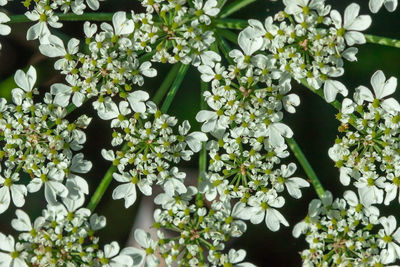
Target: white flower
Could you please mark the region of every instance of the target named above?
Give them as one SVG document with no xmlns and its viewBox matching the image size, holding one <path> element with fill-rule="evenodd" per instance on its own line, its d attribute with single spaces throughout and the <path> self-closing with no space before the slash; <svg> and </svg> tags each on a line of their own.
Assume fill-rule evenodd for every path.
<svg viewBox="0 0 400 267">
<path fill-rule="evenodd" d="M 157 247 L 157 242 L 151 239 L 151 238 L 150 234 L 141 229 L 137 229 L 136 231 L 135 229 L 134 235 L 135 239 L 140 246 L 145 249 L 147 255 L 146 256 L 146 266 L 152 267 L 153 266 L 158 266 L 159 262 L 158 258 L 154 255 L 155 251 Z"/>
<path fill-rule="evenodd" d="M 138 175 L 136 170 L 132 170 L 128 172 L 130 173 L 124 172 L 122 175 L 118 173 L 113 173 L 113 178 L 117 181 L 124 184 L 117 186 L 114 190 L 112 194 L 113 199 L 115 200 L 124 198 L 125 202 L 125 208 L 128 208 L 135 203 L 137 197 L 136 186 L 137 185 L 142 193 L 148 196 L 152 195 L 152 189 L 146 180 L 139 179 Z"/>
<path fill-rule="evenodd" d="M 351 168 L 345 167 L 341 167 L 340 170 L 340 181 L 343 185 L 347 186 L 350 184 L 350 180 L 352 176 L 353 178 L 355 171 Z M 331 153 L 332 149 L 332 148 L 330 148 L 329 150 Z"/>
<path fill-rule="evenodd" d="M 94 23 L 92 24 L 88 21 L 87 20 L 84 24 L 84 32 L 86 37 L 88 38 L 92 38 L 95 33 L 97 32 L 97 28 L 98 29 L 96 24 Z"/>
<path fill-rule="evenodd" d="M 187 188 L 185 186 L 183 182 L 187 174 L 183 172 L 179 172 L 177 167 L 173 167 L 170 171 L 167 177 L 165 177 L 165 181 L 163 183 L 163 188 L 166 193 L 170 196 L 185 194 L 187 192 Z M 176 192 L 177 194 L 174 193 Z"/>
<path fill-rule="evenodd" d="M 40 178 L 35 178 L 31 180 L 27 187 L 28 191 L 31 193 L 36 192 L 40 190 L 43 184 L 45 185 L 45 195 L 46 201 L 50 204 L 58 203 L 56 197 L 57 195 L 63 198 L 68 195 L 68 189 L 62 183 L 64 176 L 64 172 L 55 168 L 47 169 L 42 167 L 41 171 Z"/>
<path fill-rule="evenodd" d="M 58 37 L 54 35 L 50 35 L 47 39 L 47 42 L 43 43 L 40 44 L 39 49 L 42 54 L 49 57 L 61 57 L 66 55 L 67 54 L 67 50 L 65 49 L 64 42 Z M 79 40 L 75 38 L 73 38 L 69 40 L 68 45 L 68 51 L 70 54 L 74 54 L 78 51 L 79 47 Z"/>
<path fill-rule="evenodd" d="M 347 96 L 348 92 L 348 91 L 345 85 L 338 81 L 329 79 L 325 82 L 324 87 L 324 94 L 325 98 L 328 103 L 332 102 L 335 100 L 338 93 L 342 94 L 343 96 Z"/>
<path fill-rule="evenodd" d="M 50 57 L 64 57 L 56 61 L 54 65 L 55 69 L 61 70 L 67 67 L 69 62 L 73 62 L 71 59 L 72 55 L 75 55 L 79 51 L 79 47 L 80 41 L 75 38 L 71 38 L 68 42 L 66 50 L 63 42 L 58 36 L 52 35 L 47 38 L 47 43 L 42 42 L 39 47 L 40 52 L 44 55 Z"/>
<path fill-rule="evenodd" d="M 246 253 L 246 251 L 242 249 L 238 250 L 232 249 L 230 249 L 228 253 L 226 261 L 224 260 L 226 259 L 221 257 L 221 265 L 225 266 L 242 267 L 254 267 L 256 266 L 252 264 L 247 262 L 241 262 L 245 259 Z"/>
<path fill-rule="evenodd" d="M 323 8 L 324 6 L 324 1 L 326 0 L 282 0 L 285 5 L 285 12 L 293 15 L 301 13 L 308 13 L 310 8 L 311 10 L 312 9 L 318 10 Z M 308 8 L 309 8 L 309 9 L 305 9 Z"/>
<path fill-rule="evenodd" d="M 387 177 L 388 181 L 390 178 L 391 182 L 387 183 L 384 189 L 386 191 L 386 195 L 384 203 L 385 205 L 389 205 L 396 197 L 398 193 L 399 193 L 399 195 L 398 200 L 400 204 L 400 196 L 399 189 L 400 191 L 400 187 L 397 184 L 393 182 L 393 179 L 395 179 L 395 177 L 393 173 L 389 173 Z"/>
<path fill-rule="evenodd" d="M 86 0 L 87 3 L 90 9 L 94 10 L 98 10 L 100 5 L 99 2 L 99 0 Z"/>
<path fill-rule="evenodd" d="M 224 129 L 228 127 L 228 122 L 229 118 L 228 117 L 223 115 L 219 115 L 219 112 L 204 110 L 200 110 L 196 116 L 196 120 L 199 122 L 203 122 L 203 124 L 201 128 L 201 131 L 206 133 L 209 132 L 215 131 L 217 129 Z"/>
<path fill-rule="evenodd" d="M 33 91 L 35 83 L 36 83 L 37 75 L 35 68 L 31 65 L 26 73 L 25 72 L 21 70 L 17 70 L 14 76 L 15 83 L 17 84 L 19 88 L 16 88 L 12 90 L 12 94 L 13 102 L 17 105 L 21 105 L 23 100 L 26 98 L 26 93 L 29 93 Z"/>
<path fill-rule="evenodd" d="M 282 123 L 276 122 L 277 123 L 272 123 L 268 126 L 266 134 L 269 136 L 269 139 L 272 146 L 276 147 L 280 147 L 284 145 L 285 143 L 284 137 L 286 138 L 290 138 L 293 136 L 293 132 L 290 128 L 290 127 Z"/>
<path fill-rule="evenodd" d="M 68 189 L 69 195 L 68 193 L 68 198 L 75 199 L 80 198 L 84 198 L 84 194 L 89 194 L 89 189 L 87 181 L 83 178 L 73 173 L 88 173 L 92 167 L 92 163 L 88 160 L 84 160 L 84 154 L 80 153 L 73 156 L 69 170 L 70 172 L 67 177 L 66 186 Z"/>
<path fill-rule="evenodd" d="M 376 13 L 380 10 L 383 5 L 385 5 L 385 8 L 390 12 L 394 12 L 396 9 L 398 4 L 398 0 L 370 0 L 369 2 L 369 6 L 370 10 L 372 13 Z"/>
<path fill-rule="evenodd" d="M 131 93 L 129 93 L 127 99 L 133 111 L 139 113 L 144 113 L 146 110 L 146 106 L 144 102 L 148 100 L 149 99 L 149 95 L 147 92 L 140 90 L 138 90 Z"/>
<path fill-rule="evenodd" d="M 376 174 L 372 173 L 368 173 L 369 176 L 365 176 L 358 179 L 354 184 L 358 189 L 359 194 L 361 199 L 364 199 L 365 202 L 368 206 L 372 204 L 379 204 L 383 202 L 383 195 L 384 193 L 382 189 L 379 188 L 385 188 L 385 177 L 378 177 Z"/>
<path fill-rule="evenodd" d="M 289 224 L 280 212 L 274 208 L 281 208 L 285 202 L 284 198 L 280 196 L 276 197 L 272 195 L 258 197 L 254 196 L 250 197 L 248 203 L 251 207 L 251 215 L 250 222 L 254 224 L 259 224 L 265 219 L 266 224 L 269 229 L 274 232 L 280 230 L 280 224 L 287 226 L 289 226 Z"/>
<path fill-rule="evenodd" d="M 355 44 L 364 44 L 366 41 L 364 35 L 360 31 L 366 30 L 371 24 L 371 17 L 368 15 L 359 15 L 360 7 L 357 3 L 351 3 L 345 10 L 344 19 L 342 25 L 342 18 L 339 12 L 335 10 L 332 10 L 331 15 L 332 20 L 338 30 L 337 36 L 344 36 L 345 39 L 348 45 L 351 46 Z"/>
<path fill-rule="evenodd" d="M 26 35 L 27 40 L 34 40 L 39 38 L 41 42 L 42 40 L 47 43 L 47 39 L 51 34 L 48 28 L 47 24 L 54 28 L 61 28 L 63 23 L 58 22 L 58 17 L 54 15 L 53 9 L 47 9 L 42 5 L 37 5 L 33 11 L 27 11 L 25 14 L 26 17 L 32 21 L 37 21 L 37 23 L 30 27 L 27 32 L 27 37 Z"/>
<path fill-rule="evenodd" d="M 307 181 L 301 178 L 295 177 L 288 178 L 295 173 L 296 169 L 297 169 L 296 164 L 292 163 L 291 162 L 288 166 L 284 165 L 281 165 L 281 177 L 278 178 L 278 182 L 277 186 L 282 188 L 277 189 L 279 192 L 283 190 L 283 183 L 286 187 L 289 194 L 293 197 L 297 199 L 301 198 L 302 194 L 300 188 L 309 187 L 310 185 Z"/>
<path fill-rule="evenodd" d="M 129 267 L 139 267 L 143 266 L 144 258 L 145 260 L 146 253 L 144 250 L 133 247 L 127 247 L 123 249 L 122 248 L 120 255 L 127 255 L 131 257 L 133 261 L 132 265 Z"/>
<path fill-rule="evenodd" d="M 203 6 L 203 0 L 194 0 L 193 3 L 196 10 L 197 10 L 195 14 L 199 17 L 199 21 L 208 25 L 211 23 L 210 15 L 212 17 L 216 16 L 219 12 L 220 11 L 218 7 L 217 8 L 218 2 L 215 0 L 206 0 L 206 1 Z"/>
<path fill-rule="evenodd" d="M 357 104 L 361 104 L 365 101 L 373 103 L 375 99 L 383 102 L 380 103 L 381 107 L 390 113 L 400 112 L 400 105 L 396 99 L 392 98 L 385 98 L 394 93 L 396 89 L 397 85 L 397 78 L 392 77 L 387 80 L 384 74 L 380 69 L 373 74 L 371 78 L 371 84 L 373 88 L 374 93 L 371 92 L 371 90 L 364 86 L 359 86 L 356 90 L 354 97 L 357 103 Z"/>
<path fill-rule="evenodd" d="M 129 267 L 133 265 L 133 261 L 132 258 L 127 255 L 119 254 L 118 254 L 120 249 L 119 244 L 114 241 L 104 246 L 104 258 L 108 259 L 109 260 L 108 264 L 102 265 L 104 266 L 117 267 Z"/>
<path fill-rule="evenodd" d="M 385 229 L 379 231 L 378 235 L 382 238 L 378 240 L 378 246 L 385 248 L 381 252 L 380 257 L 383 264 L 393 263 L 396 259 L 400 259 L 400 246 L 392 241 L 400 242 L 400 229 L 396 229 L 397 223 L 395 217 L 391 215 L 391 216 L 387 217 L 383 217 L 378 220 Z"/>
<path fill-rule="evenodd" d="M 6 23 L 10 21 L 10 19 L 5 13 L 1 12 L 0 13 L 0 35 L 4 35 L 2 36 L 9 35 L 11 31 L 11 27 L 2 23 Z"/>
<path fill-rule="evenodd" d="M 20 249 L 18 248 L 22 249 L 22 247 L 19 243 L 15 244 L 15 240 L 14 239 L 11 235 L 7 236 L 3 235 L 5 234 L 0 233 L 0 266 L 5 267 L 11 266 L 12 267 L 28 267 L 24 259 L 24 253 L 21 253 Z"/>
<path fill-rule="evenodd" d="M 226 77 L 227 77 L 227 72 L 224 66 L 219 63 L 218 63 L 213 67 L 212 67 L 208 65 L 202 65 L 198 67 L 198 69 L 201 74 L 201 79 L 205 82 L 209 83 L 208 82 L 212 81 L 213 86 L 214 84 L 218 84 L 220 80 Z"/>
<path fill-rule="evenodd" d="M 7 178 L 0 177 L 0 214 L 7 210 L 10 204 L 12 198 L 13 203 L 17 207 L 22 207 L 25 203 L 25 197 L 27 194 L 27 188 L 22 184 L 16 184 L 19 180 L 19 174 L 17 173 L 11 174 L 11 170 L 5 170 L 5 174 Z"/>
<path fill-rule="evenodd" d="M 121 12 L 116 12 L 113 16 L 112 20 L 115 31 L 115 35 L 127 35 L 131 34 L 134 30 L 134 25 L 135 27 L 133 20 L 129 19 L 127 19 L 126 14 L 126 12 L 120 11 Z"/>
<path fill-rule="evenodd" d="M 352 191 L 348 190 L 343 194 L 343 198 L 346 200 L 350 207 L 354 208 L 356 212 L 360 212 L 362 211 L 366 216 L 370 216 L 372 215 L 378 217 L 379 215 L 379 209 L 373 206 L 369 206 L 367 201 L 365 201 L 361 196 L 359 201 L 357 194 Z"/>
<path fill-rule="evenodd" d="M 12 227 L 16 230 L 20 232 L 22 232 L 19 237 L 22 239 L 26 239 L 29 238 L 36 233 L 40 231 L 41 228 L 45 222 L 45 219 L 42 217 L 37 217 L 35 220 L 33 226 L 30 219 L 28 215 L 22 210 L 19 209 L 15 211 L 17 218 L 13 219 L 11 222 Z"/>
<path fill-rule="evenodd" d="M 298 95 L 294 94 L 288 94 L 283 97 L 282 102 L 285 110 L 290 113 L 295 113 L 296 111 L 295 107 L 299 106 L 300 104 L 300 98 Z"/>
<path fill-rule="evenodd" d="M 51 93 L 55 96 L 54 100 L 54 104 L 58 105 L 62 107 L 67 107 L 70 102 L 70 98 L 72 94 L 72 102 L 76 107 L 80 107 L 83 103 L 85 99 L 85 95 L 84 94 L 80 92 L 80 88 L 76 85 L 72 87 L 64 84 L 58 83 L 51 85 Z"/>
<path fill-rule="evenodd" d="M 259 50 L 260 50 L 263 45 L 263 39 L 261 36 L 257 35 L 257 31 L 251 27 L 249 27 L 239 33 L 238 38 L 238 43 L 240 47 L 243 51 L 244 55 L 238 50 L 232 50 L 229 54 L 230 57 L 234 58 L 236 63 L 240 66 L 244 63 L 250 63 L 250 56 L 252 55 Z"/>
<path fill-rule="evenodd" d="M 180 135 L 184 138 L 186 142 L 192 151 L 196 153 L 200 151 L 202 147 L 202 143 L 207 141 L 208 139 L 206 134 L 201 132 L 193 132 L 189 134 L 188 133 L 191 127 L 188 121 L 186 119 L 179 127 L 179 131 Z"/>
</svg>

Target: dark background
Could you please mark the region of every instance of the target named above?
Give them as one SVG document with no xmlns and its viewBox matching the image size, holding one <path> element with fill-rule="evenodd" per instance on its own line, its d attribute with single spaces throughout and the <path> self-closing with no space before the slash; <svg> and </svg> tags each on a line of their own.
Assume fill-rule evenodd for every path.
<svg viewBox="0 0 400 267">
<path fill-rule="evenodd" d="M 338 181 L 338 171 L 328 156 L 327 151 L 336 138 L 338 124 L 335 118 L 335 110 L 316 95 L 293 82 L 293 91 L 300 96 L 302 102 L 296 114 L 285 114 L 285 121 L 294 131 L 296 139 L 311 163 L 325 188 L 333 192 L 334 196 L 340 196 L 345 189 Z M 317 197 L 312 188 L 303 190 L 304 196 L 300 201 L 286 196 L 287 203 L 281 211 L 292 226 L 275 233 L 270 232 L 264 223 L 256 226 L 249 225 L 247 233 L 241 238 L 229 244 L 237 249 L 242 248 L 247 249 L 247 260 L 259 266 L 301 266 L 299 253 L 306 245 L 303 239 L 294 239 L 291 234 L 291 228 L 306 215 L 309 200 Z M 24 38 L 30 23 L 12 24 L 12 34 L 6 37 L 0 37 L 3 48 L 0 53 L 0 97 L 9 97 L 10 90 L 15 87 L 12 76 L 15 71 L 33 64 L 38 70 L 38 85 L 41 90 L 47 90 L 53 82 L 63 82 L 63 78 L 53 70 L 53 60 L 45 58 L 38 52 L 38 41 L 28 42 Z M 341 79 L 352 95 L 356 86 L 361 85 L 369 86 L 370 77 L 378 69 L 383 70 L 387 77 L 400 75 L 400 54 L 398 49 L 370 44 L 359 46 L 358 63 L 345 63 L 346 73 Z M 116 239 L 121 245 L 126 242 L 134 220 L 139 201 L 129 209 L 125 209 L 122 201 L 112 201 L 111 192 L 117 184 L 113 182 L 95 212 L 107 216 L 107 228 L 99 232 L 102 244 Z M 110 136 L 109 123 L 94 119 L 87 131 L 88 141 L 83 151 L 86 157 L 92 161 L 94 166 L 91 172 L 85 176 L 89 182 L 92 194 L 110 164 L 99 155 L 102 148 L 110 148 Z M 200 91 L 200 79 L 196 70 L 191 68 L 171 107 L 170 114 L 178 117 L 180 121 L 187 119 L 198 129 L 198 125 L 194 118 L 199 109 Z M 372 15 L 373 23 L 366 33 L 400 39 L 400 21 L 398 12 L 390 13 L 383 9 L 376 15 Z M 260 0 L 230 17 L 246 19 L 253 18 L 262 20 L 282 9 L 281 1 L 273 2 L 266 0 Z M 101 4 L 100 12 L 111 12 L 121 10 L 141 12 L 142 10 L 136 1 L 122 0 L 110 0 Z M 29 194 L 24 210 L 29 211 L 32 219 L 38 217 L 45 204 L 41 193 Z M 159 72 L 157 78 L 146 80 L 144 89 L 154 92 L 161 83 L 170 66 L 155 64 Z M 63 33 L 79 38 L 83 36 L 82 22 L 64 22 Z M 4 233 L 12 233 L 10 222 L 14 215 L 15 207 L 11 206 L 5 214 L 0 215 L 0 230 Z M 22 5 L 18 1 L 10 3 L 7 7 L 11 14 L 21 14 L 25 11 Z M 345 7 L 352 2 L 343 0 L 326 1 L 342 13 Z M 70 114 L 71 118 L 85 112 L 96 118 L 88 102 L 80 111 Z M 387 209 L 386 215 L 393 214 L 399 216 L 398 205 L 394 200 L 393 208 Z M 357 1 L 362 7 L 362 14 L 368 13 L 367 0 Z M 197 159 L 195 158 L 184 167 L 197 169 Z M 300 177 L 306 177 L 300 167 L 296 174 Z"/>
</svg>

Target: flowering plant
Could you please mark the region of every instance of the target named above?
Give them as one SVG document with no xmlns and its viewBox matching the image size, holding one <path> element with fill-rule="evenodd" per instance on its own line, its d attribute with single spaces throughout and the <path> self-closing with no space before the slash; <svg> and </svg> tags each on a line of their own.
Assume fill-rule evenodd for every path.
<svg viewBox="0 0 400 267">
<path fill-rule="evenodd" d="M 400 266 L 400 233 L 395 215 L 385 213 L 381 206 L 400 204 L 400 103 L 392 96 L 397 86 L 397 79 L 377 70 L 370 80 L 371 88 L 360 86 L 351 91 L 338 79 L 344 74 L 346 61 L 357 62 L 358 47 L 368 42 L 399 47 L 400 41 L 364 34 L 373 21 L 370 15 L 360 13 L 360 4 L 350 2 L 342 12 L 323 0 L 282 0 L 283 10 L 261 20 L 240 20 L 227 17 L 257 0 L 139 0 L 142 11 L 98 13 L 102 0 L 26 0 L 21 3 L 28 10 L 22 15 L 12 15 L 6 10 L 11 1 L 0 0 L 0 5 L 7 8 L 0 12 L 0 35 L 10 34 L 12 24 L 32 21 L 25 38 L 30 41 L 37 40 L 40 54 L 54 60 L 54 68 L 65 80 L 61 83 L 51 83 L 49 90 L 41 90 L 36 85 L 38 74 L 34 65 L 14 74 L 16 88 L 12 89 L 10 99 L 0 98 L 0 213 L 16 209 L 10 226 L 19 233 L 12 235 L 0 234 L 0 266 L 235 266 L 250 267 L 255 265 L 246 261 L 246 251 L 242 248 L 230 248 L 228 242 L 245 234 L 249 224 L 264 224 L 263 230 L 276 232 L 285 227 L 292 227 L 294 238 L 304 238 L 308 246 L 299 254 L 304 266 Z M 326 191 L 294 138 L 295 133 L 284 119 L 284 115 L 295 113 L 301 102 L 300 96 L 291 87 L 298 82 L 337 109 L 338 136 L 327 154 L 339 170 L 337 181 L 347 188 L 342 196 L 334 197 L 330 191 Z M 153 224 L 134 231 L 135 246 L 122 247 L 115 241 L 103 245 L 97 232 L 106 227 L 106 217 L 94 213 L 106 190 L 112 190 L 114 202 L 115 209 L 124 209 L 136 204 L 140 196 L 154 196 Z M 90 192 L 88 172 L 97 165 L 86 159 L 83 149 L 90 136 L 85 133 L 93 120 L 106 120 L 112 133 L 110 144 L 102 145 L 101 155 L 111 165 L 94 192 Z M 198 89 L 201 101 L 195 120 L 202 126 L 196 132 L 188 120 L 182 121 L 167 113 L 190 67 L 196 70 L 201 79 Z M 300 199 L 309 186 L 314 188 L 318 198 L 311 201 L 303 220 L 293 226 L 289 224 L 282 209 L 289 198 Z M 28 195 L 42 193 L 47 206 L 34 218 L 23 210 Z M 375 14 L 384 6 L 390 13 L 397 9 L 397 0 L 370 0 L 368 9 Z M 61 32 L 64 21 L 83 21 L 82 35 L 67 36 Z M 147 87 L 148 80 L 159 78 L 159 67 L 164 64 L 172 66 L 160 87 L 154 92 Z M 198 157 L 198 179 L 194 182 L 188 178 L 182 163 Z M 73 117 L 88 104 L 94 111 L 93 118 L 84 113 Z M 297 177 L 298 162 L 308 177 Z M 118 186 L 109 188 L 113 179 Z"/>
</svg>

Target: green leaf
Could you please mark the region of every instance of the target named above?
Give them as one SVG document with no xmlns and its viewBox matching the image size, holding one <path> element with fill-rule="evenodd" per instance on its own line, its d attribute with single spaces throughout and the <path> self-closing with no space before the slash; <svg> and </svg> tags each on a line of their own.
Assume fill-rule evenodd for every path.
<svg viewBox="0 0 400 267">
<path fill-rule="evenodd" d="M 217 40 L 217 42 L 220 49 L 220 50 L 230 65 L 234 65 L 233 59 L 229 56 L 229 52 L 232 50 L 228 43 L 222 38 L 221 39 L 218 35 Z"/>
<path fill-rule="evenodd" d="M 238 42 L 238 35 L 231 31 L 224 29 L 217 29 L 217 34 L 223 37 L 229 41 L 235 44 L 239 43 Z"/>
<path fill-rule="evenodd" d="M 236 1 L 222 9 L 219 15 L 220 18 L 224 18 L 236 12 L 250 4 L 257 1 L 258 0 L 236 0 Z"/>
</svg>

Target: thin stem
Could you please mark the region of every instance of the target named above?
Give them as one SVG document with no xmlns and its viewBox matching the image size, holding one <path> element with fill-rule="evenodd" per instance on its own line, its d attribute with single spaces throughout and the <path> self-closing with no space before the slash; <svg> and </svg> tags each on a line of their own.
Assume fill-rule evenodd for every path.
<svg viewBox="0 0 400 267">
<path fill-rule="evenodd" d="M 303 85 L 314 93 L 321 97 L 321 98 L 325 100 L 325 98 L 324 93 L 322 88 L 318 90 L 314 88 L 309 84 L 308 83 L 306 79 L 301 79 L 301 84 Z M 336 100 L 332 102 L 328 104 L 330 104 L 335 108 L 338 110 L 342 109 L 340 108 L 342 107 L 340 102 Z"/>
<path fill-rule="evenodd" d="M 293 138 L 289 138 L 285 140 L 287 142 L 295 157 L 296 157 L 303 168 L 310 181 L 319 197 L 320 198 L 324 197 L 325 191 L 315 172 L 305 156 L 303 152 L 297 143 Z"/>
<path fill-rule="evenodd" d="M 230 41 L 235 44 L 239 43 L 238 42 L 237 37 L 238 39 L 238 35 L 234 33 L 231 31 L 224 29 L 217 29 L 217 35 L 219 35 L 223 37 L 229 41 Z"/>
<path fill-rule="evenodd" d="M 107 170 L 107 171 L 105 175 L 101 181 L 95 192 L 91 198 L 87 208 L 93 212 L 93 211 L 97 206 L 104 194 L 111 182 L 113 178 L 113 173 L 117 171 L 117 166 L 113 165 Z M 127 151 L 129 148 L 128 142 L 123 146 L 122 151 L 123 153 Z"/>
<path fill-rule="evenodd" d="M 257 1 L 258 0 L 236 0 L 236 1 L 222 9 L 219 15 L 220 18 L 224 18 L 240 10 L 250 4 Z"/>
<path fill-rule="evenodd" d="M 199 154 L 199 168 L 198 185 L 202 182 L 204 181 L 204 176 L 206 171 L 207 165 L 207 155 L 206 146 L 203 142 L 202 147 L 202 148 Z M 207 105 L 203 96 L 204 92 L 208 91 L 209 84 L 205 82 L 201 81 L 200 110 L 204 110 L 207 109 Z M 199 193 L 198 192 L 196 199 L 198 201 L 203 199 L 203 194 Z"/>
<path fill-rule="evenodd" d="M 218 19 L 214 22 L 216 27 L 222 29 L 226 29 L 241 30 L 247 27 L 248 26 L 248 22 L 246 20 L 238 19 L 234 19 L 226 18 L 224 19 Z"/>
<path fill-rule="evenodd" d="M 217 7 L 221 9 L 222 8 L 223 8 L 228 0 L 218 0 L 218 2 Z"/>
<path fill-rule="evenodd" d="M 325 97 L 322 89 L 317 90 L 307 83 L 306 79 L 302 79 L 301 82 L 302 84 L 314 93 L 321 97 L 321 98 L 325 100 Z M 341 103 L 338 101 L 336 100 L 328 104 L 332 105 L 335 108 L 340 112 L 342 108 L 342 107 Z M 357 117 L 353 114 L 348 115 L 353 119 L 348 122 L 356 129 L 358 129 L 357 125 L 353 122 L 357 121 Z"/>
<path fill-rule="evenodd" d="M 173 99 L 174 99 L 177 92 L 188 70 L 190 65 L 188 63 L 187 65 L 183 64 L 179 67 L 178 73 L 172 85 L 161 108 L 161 112 L 164 113 L 166 113 L 172 103 Z"/>
<path fill-rule="evenodd" d="M 366 41 L 369 43 L 377 44 L 391 47 L 400 48 L 400 40 L 394 39 L 378 36 L 373 35 L 365 34 Z"/>
<path fill-rule="evenodd" d="M 61 21 L 111 21 L 114 14 L 115 13 L 109 13 L 94 12 L 90 13 L 85 13 L 81 15 L 77 15 L 73 13 L 55 13 L 54 15 L 59 17 L 60 22 Z M 29 20 L 25 15 L 11 15 L 10 18 L 9 24 L 31 22 L 30 18 Z"/>
<path fill-rule="evenodd" d="M 162 100 L 175 79 L 182 64 L 180 63 L 176 64 L 175 64 L 167 75 L 160 87 L 157 91 L 152 101 L 158 105 Z"/>
<path fill-rule="evenodd" d="M 228 62 L 230 65 L 234 65 L 234 63 L 233 59 L 229 56 L 229 52 L 231 51 L 231 47 L 229 45 L 224 39 L 217 36 L 217 40 L 218 46 L 220 50 L 223 54 L 225 58 Z"/>
</svg>

